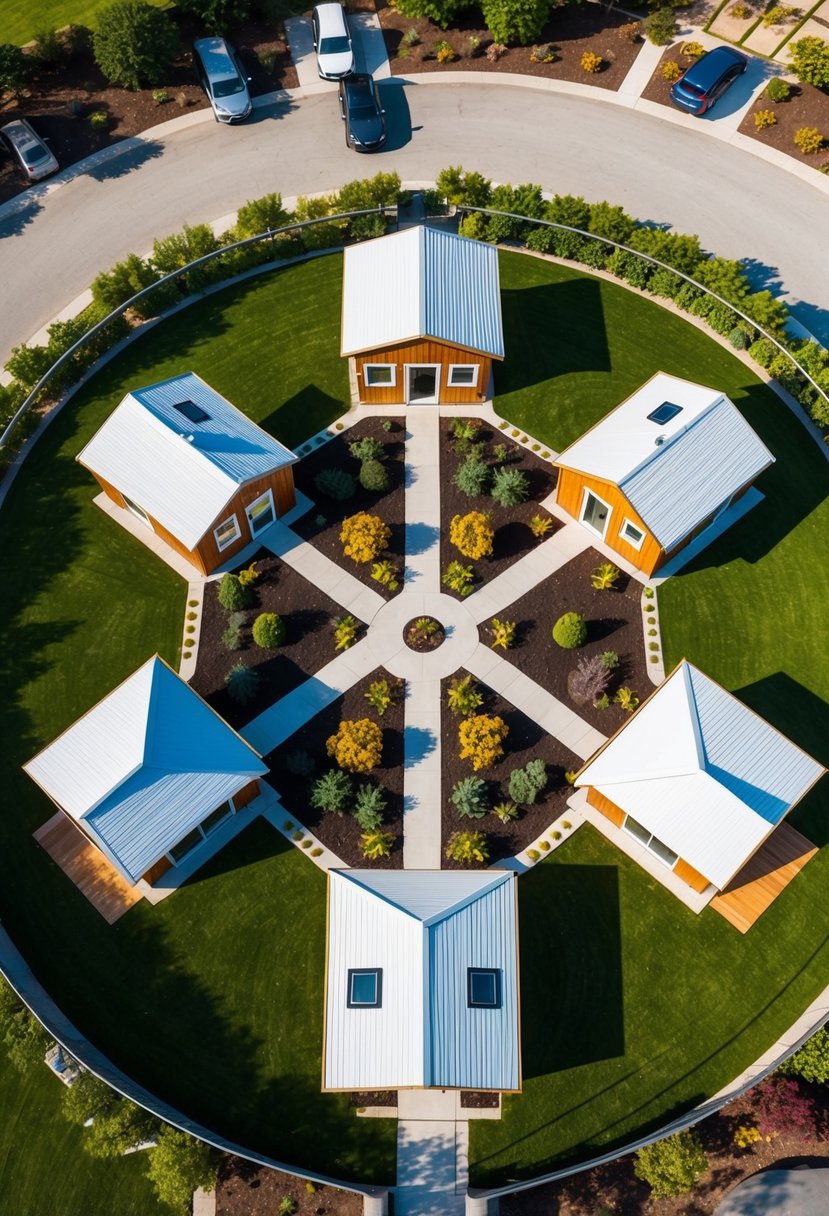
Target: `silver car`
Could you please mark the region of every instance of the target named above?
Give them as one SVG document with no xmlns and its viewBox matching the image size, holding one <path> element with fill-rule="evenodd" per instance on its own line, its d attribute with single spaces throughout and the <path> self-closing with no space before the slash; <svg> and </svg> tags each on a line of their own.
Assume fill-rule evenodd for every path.
<svg viewBox="0 0 829 1216">
<path fill-rule="evenodd" d="M 224 38 L 210 37 L 197 40 L 194 44 L 194 60 L 199 79 L 211 104 L 216 121 L 223 123 L 241 122 L 249 116 L 252 110 L 252 103 L 248 87 L 249 81 L 234 49 Z"/>
<path fill-rule="evenodd" d="M 30 182 L 37 181 L 59 170 L 58 161 L 42 139 L 35 133 L 29 122 L 24 119 L 18 119 L 0 128 L 0 134 L 12 155 Z"/>
</svg>

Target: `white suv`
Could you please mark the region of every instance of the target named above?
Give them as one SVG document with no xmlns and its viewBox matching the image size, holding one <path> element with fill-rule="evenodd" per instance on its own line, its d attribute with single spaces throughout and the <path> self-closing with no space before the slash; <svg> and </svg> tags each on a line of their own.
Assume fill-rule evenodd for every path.
<svg viewBox="0 0 829 1216">
<path fill-rule="evenodd" d="M 339 80 L 354 72 L 354 58 L 351 40 L 343 7 L 338 3 L 322 3 L 312 10 L 312 23 L 313 41 L 317 56 L 318 73 L 321 78 L 329 80 Z"/>
</svg>

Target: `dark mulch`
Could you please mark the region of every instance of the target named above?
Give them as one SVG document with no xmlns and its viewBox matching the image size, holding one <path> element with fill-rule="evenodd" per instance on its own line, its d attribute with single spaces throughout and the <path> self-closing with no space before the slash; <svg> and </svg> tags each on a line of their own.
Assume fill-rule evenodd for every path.
<svg viewBox="0 0 829 1216">
<path fill-rule="evenodd" d="M 670 99 L 670 90 L 672 82 L 664 79 L 661 71 L 667 62 L 676 63 L 683 73 L 694 63 L 694 58 L 681 54 L 681 43 L 664 51 L 654 72 L 642 93 L 643 98 L 666 106 L 673 109 L 673 104 Z"/>
<path fill-rule="evenodd" d="M 292 1209 L 298 1216 L 361 1216 L 363 1209 L 363 1199 L 361 1195 L 330 1187 L 312 1184 L 280 1171 L 258 1166 L 241 1158 L 229 1156 L 223 1158 L 216 1189 L 216 1216 L 275 1216 L 283 1200 L 288 1197 L 297 1205 Z"/>
<path fill-rule="evenodd" d="M 618 89 L 641 49 L 642 41 L 631 42 L 617 31 L 632 19 L 620 12 L 609 12 L 600 4 L 584 3 L 579 5 L 555 8 L 535 45 L 549 44 L 554 48 L 555 60 L 549 63 L 531 61 L 532 46 L 510 47 L 494 62 L 487 59 L 486 50 L 493 42 L 479 8 L 464 9 L 445 31 L 426 18 L 408 19 L 390 6 L 380 9 L 379 16 L 393 70 L 402 75 L 426 71 L 466 71 L 519 73 L 592 85 L 612 90 Z M 603 57 L 604 65 L 598 73 L 587 73 L 579 62 L 586 50 Z M 448 42 L 458 57 L 444 65 L 437 62 L 435 46 L 442 41 Z M 407 49 L 402 42 L 403 34 L 412 27 L 419 34 L 420 44 Z M 474 55 L 470 47 L 471 37 L 480 40 Z"/>
<path fill-rule="evenodd" d="M 514 442 L 509 433 L 483 426 L 478 439 L 487 445 L 482 455 L 494 467 L 492 452 L 494 445 L 503 444 L 508 448 L 508 467 L 520 469 L 527 477 L 531 494 L 528 501 L 516 507 L 500 507 L 490 496 L 468 497 L 454 483 L 454 475 L 466 457 L 456 451 L 451 439 L 451 418 L 441 420 L 441 551 L 440 558 L 442 572 L 453 559 L 474 567 L 476 588 L 498 576 L 514 562 L 539 543 L 530 530 L 529 521 L 535 514 L 547 518 L 549 513 L 539 507 L 539 502 L 550 494 L 555 487 L 556 471 L 548 461 Z M 449 541 L 449 531 L 452 517 L 478 511 L 490 514 L 495 531 L 493 556 L 470 563 Z M 548 539 L 562 525 L 554 520 L 554 526 L 547 534 Z M 444 586 L 445 593 L 458 597 L 455 592 Z"/>
<path fill-rule="evenodd" d="M 385 1091 L 354 1091 L 349 1094 L 349 1102 L 352 1107 L 360 1108 L 373 1107 L 398 1107 L 398 1092 L 390 1090 Z"/>
<path fill-rule="evenodd" d="M 764 93 L 752 104 L 739 129 L 740 133 L 756 139 L 816 169 L 829 165 L 829 90 L 821 90 L 807 84 L 793 86 L 792 96 L 785 102 L 773 103 Z M 823 152 L 811 155 L 804 154 L 793 141 L 795 132 L 804 127 L 818 129 L 824 136 Z M 771 110 L 778 120 L 775 125 L 760 131 L 755 128 L 754 115 L 760 110 Z"/>
<path fill-rule="evenodd" d="M 438 621 L 431 617 L 417 617 L 408 622 L 404 628 L 404 641 L 409 648 L 418 653 L 429 653 L 437 649 L 445 639 L 445 631 Z M 428 621 L 428 626 L 424 628 L 419 628 L 420 624 Z"/>
<path fill-rule="evenodd" d="M 405 475 L 404 452 L 405 426 L 399 419 L 391 419 L 391 430 L 384 430 L 382 416 L 365 419 L 303 456 L 295 466 L 295 485 L 316 504 L 294 526 L 294 530 L 317 547 L 328 557 L 357 578 L 388 599 L 395 593 L 371 578 L 372 563 L 358 564 L 344 556 L 339 534 L 342 519 L 362 511 L 379 515 L 392 531 L 386 556 L 395 565 L 402 577 L 405 552 Z M 360 464 L 349 452 L 349 444 L 367 435 L 383 442 L 387 454 L 384 462 L 390 474 L 390 488 L 381 494 L 365 491 L 358 483 L 355 495 L 344 503 L 322 496 L 314 484 L 314 477 L 325 468 L 343 468 L 356 478 Z M 400 577 L 398 591 L 403 587 Z"/>
<path fill-rule="evenodd" d="M 473 1109 L 497 1109 L 500 1104 L 500 1094 L 484 1091 L 461 1091 L 460 1098 L 460 1104 L 462 1108 Z"/>
<path fill-rule="evenodd" d="M 271 771 L 266 779 L 275 788 L 286 811 L 297 819 L 349 867 L 372 866 L 402 869 L 403 803 L 403 737 L 404 715 L 402 686 L 395 701 L 379 719 L 363 695 L 373 681 L 383 678 L 399 686 L 399 682 L 382 669 L 377 669 L 348 689 L 345 694 L 319 713 L 264 759 Z M 336 732 L 342 719 L 361 719 L 366 717 L 378 720 L 383 732 L 382 764 L 369 775 L 354 774 L 354 787 L 369 781 L 383 788 L 388 797 L 383 826 L 394 838 L 391 856 L 378 862 L 365 861 L 360 846 L 361 829 L 351 814 L 340 817 L 317 810 L 310 805 L 309 790 L 312 779 L 336 766 L 326 753 L 326 740 Z M 286 765 L 287 756 L 299 750 L 306 751 L 316 764 L 315 774 L 310 778 L 294 776 Z"/>
<path fill-rule="evenodd" d="M 256 565 L 261 574 L 255 585 L 256 605 L 245 612 L 247 622 L 242 635 L 242 649 L 230 652 L 223 644 L 222 636 L 227 626 L 228 613 L 218 602 L 218 580 L 208 582 L 205 591 L 196 670 L 190 684 L 220 715 L 237 728 L 250 721 L 277 699 L 296 688 L 335 656 L 333 629 L 335 619 L 343 610 L 321 590 L 263 548 L 256 557 Z M 250 630 L 260 612 L 277 612 L 286 624 L 286 641 L 277 651 L 264 651 L 253 642 Z M 253 701 L 241 705 L 230 697 L 225 687 L 225 678 L 231 667 L 240 662 L 257 670 L 260 676 L 258 693 Z"/>
<path fill-rule="evenodd" d="M 595 709 L 591 703 L 575 705 L 568 693 L 567 677 L 576 667 L 578 658 L 610 650 L 617 651 L 621 664 L 612 674 L 609 696 L 622 685 L 629 686 L 641 701 L 654 690 L 646 671 L 648 662 L 644 648 L 640 584 L 623 573 L 613 590 L 598 591 L 593 588 L 590 577 L 592 571 L 605 559 L 592 548 L 579 555 L 502 612 L 499 617 L 518 622 L 517 642 L 510 650 L 498 652 L 603 733 L 610 736 L 628 718 L 627 713 L 614 703 L 604 710 Z M 568 611 L 582 612 L 588 623 L 588 641 L 579 650 L 564 650 L 552 640 L 552 628 L 559 616 Z M 489 621 L 480 630 L 481 640 L 490 642 Z"/>
<path fill-rule="evenodd" d="M 485 695 L 484 703 L 478 712 L 501 716 L 510 731 L 504 745 L 505 753 L 498 764 L 475 773 L 469 761 L 459 759 L 458 727 L 462 719 L 451 714 L 446 705 L 446 696 L 451 677 L 442 682 L 441 728 L 442 742 L 442 845 L 443 867 L 449 869 L 467 868 L 446 858 L 445 847 L 453 831 L 483 831 L 487 836 L 490 848 L 490 863 L 513 856 L 522 850 L 566 812 L 566 800 L 572 791 L 563 774 L 581 767 L 579 758 L 503 698 L 483 684 L 478 686 Z M 548 787 L 531 806 L 523 807 L 518 818 L 504 824 L 493 813 L 476 820 L 460 817 L 449 798 L 456 781 L 471 775 L 482 777 L 489 785 L 490 805 L 509 800 L 508 782 L 511 771 L 536 758 L 544 759 L 548 775 Z"/>
<path fill-rule="evenodd" d="M 204 35 L 204 30 L 190 17 L 172 14 L 181 32 L 181 52 L 162 84 L 134 92 L 107 84 L 89 51 L 81 52 L 57 68 L 38 70 L 27 85 L 26 95 L 18 101 L 9 100 L 0 107 L 0 126 L 20 116 L 31 120 L 37 132 L 48 139 L 62 169 L 90 155 L 191 110 L 207 108 L 206 96 L 196 81 L 190 48 L 194 39 Z M 282 88 L 295 88 L 299 82 L 286 43 L 276 38 L 277 30 L 273 22 L 247 23 L 229 34 L 251 78 L 250 91 L 256 96 Z M 7 156 L 0 157 L 0 203 L 20 193 L 27 185 Z M 109 118 L 108 130 L 95 131 L 89 123 L 89 114 L 105 111 Z M 164 89 L 170 100 L 160 104 L 153 100 L 154 91 Z M 79 102 L 82 110 L 77 117 L 72 111 L 72 103 Z M 161 151 L 149 143 L 146 154 L 155 155 Z"/>
</svg>

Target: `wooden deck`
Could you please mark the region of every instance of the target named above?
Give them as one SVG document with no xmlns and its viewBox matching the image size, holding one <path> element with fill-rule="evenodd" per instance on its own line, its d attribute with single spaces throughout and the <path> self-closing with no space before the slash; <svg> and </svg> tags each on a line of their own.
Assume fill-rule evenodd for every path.
<svg viewBox="0 0 829 1216">
<path fill-rule="evenodd" d="M 791 826 L 784 822 L 780 825 L 723 892 L 712 899 L 711 906 L 742 933 L 746 933 L 818 850 Z"/>
<path fill-rule="evenodd" d="M 35 839 L 110 925 L 116 921 L 142 897 L 139 891 L 128 884 L 103 855 L 63 813 L 59 812 L 33 834 Z"/>
</svg>

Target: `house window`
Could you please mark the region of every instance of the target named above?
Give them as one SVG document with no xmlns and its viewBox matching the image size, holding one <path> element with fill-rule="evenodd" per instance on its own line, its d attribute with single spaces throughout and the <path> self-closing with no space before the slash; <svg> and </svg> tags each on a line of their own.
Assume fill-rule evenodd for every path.
<svg viewBox="0 0 829 1216">
<path fill-rule="evenodd" d="M 382 969 L 348 969 L 347 1004 L 348 1008 L 380 1008 L 382 1003 Z"/>
<path fill-rule="evenodd" d="M 656 857 L 669 868 L 673 869 L 679 859 L 677 854 L 671 850 L 645 827 L 628 814 L 622 826 L 624 830 L 642 844 Z"/>
<path fill-rule="evenodd" d="M 252 536 L 256 534 L 275 521 L 275 512 L 272 491 L 268 490 L 245 509 Z"/>
<path fill-rule="evenodd" d="M 169 850 L 168 855 L 171 860 L 177 864 L 203 842 L 203 838 L 202 834 L 197 827 Z"/>
<path fill-rule="evenodd" d="M 122 498 L 125 505 L 128 510 L 139 519 L 148 526 L 152 528 L 152 524 L 150 519 L 146 512 L 136 503 L 122 493 Z"/>
<path fill-rule="evenodd" d="M 490 968 L 467 968 L 467 1003 L 470 1008 L 499 1008 L 501 1004 L 501 970 Z"/>
<path fill-rule="evenodd" d="M 479 368 L 477 364 L 472 365 L 450 364 L 448 372 L 448 386 L 453 387 L 476 387 L 478 380 L 478 376 Z"/>
<path fill-rule="evenodd" d="M 661 426 L 665 425 L 682 411 L 682 407 L 676 404 L 669 402 L 664 402 L 647 415 L 647 419 L 652 421 Z"/>
<path fill-rule="evenodd" d="M 209 834 L 234 814 L 234 810 L 232 804 L 228 801 L 226 801 L 203 820 L 199 826 L 202 832 L 205 836 Z"/>
<path fill-rule="evenodd" d="M 625 519 L 621 529 L 621 538 L 637 550 L 641 548 L 646 534 L 629 519 Z"/>
<path fill-rule="evenodd" d="M 214 535 L 219 551 L 223 550 L 239 538 L 241 534 L 236 514 L 234 514 L 228 519 L 219 524 L 214 530 Z"/>
<path fill-rule="evenodd" d="M 364 364 L 365 387 L 394 387 L 396 383 L 396 364 Z"/>
</svg>

